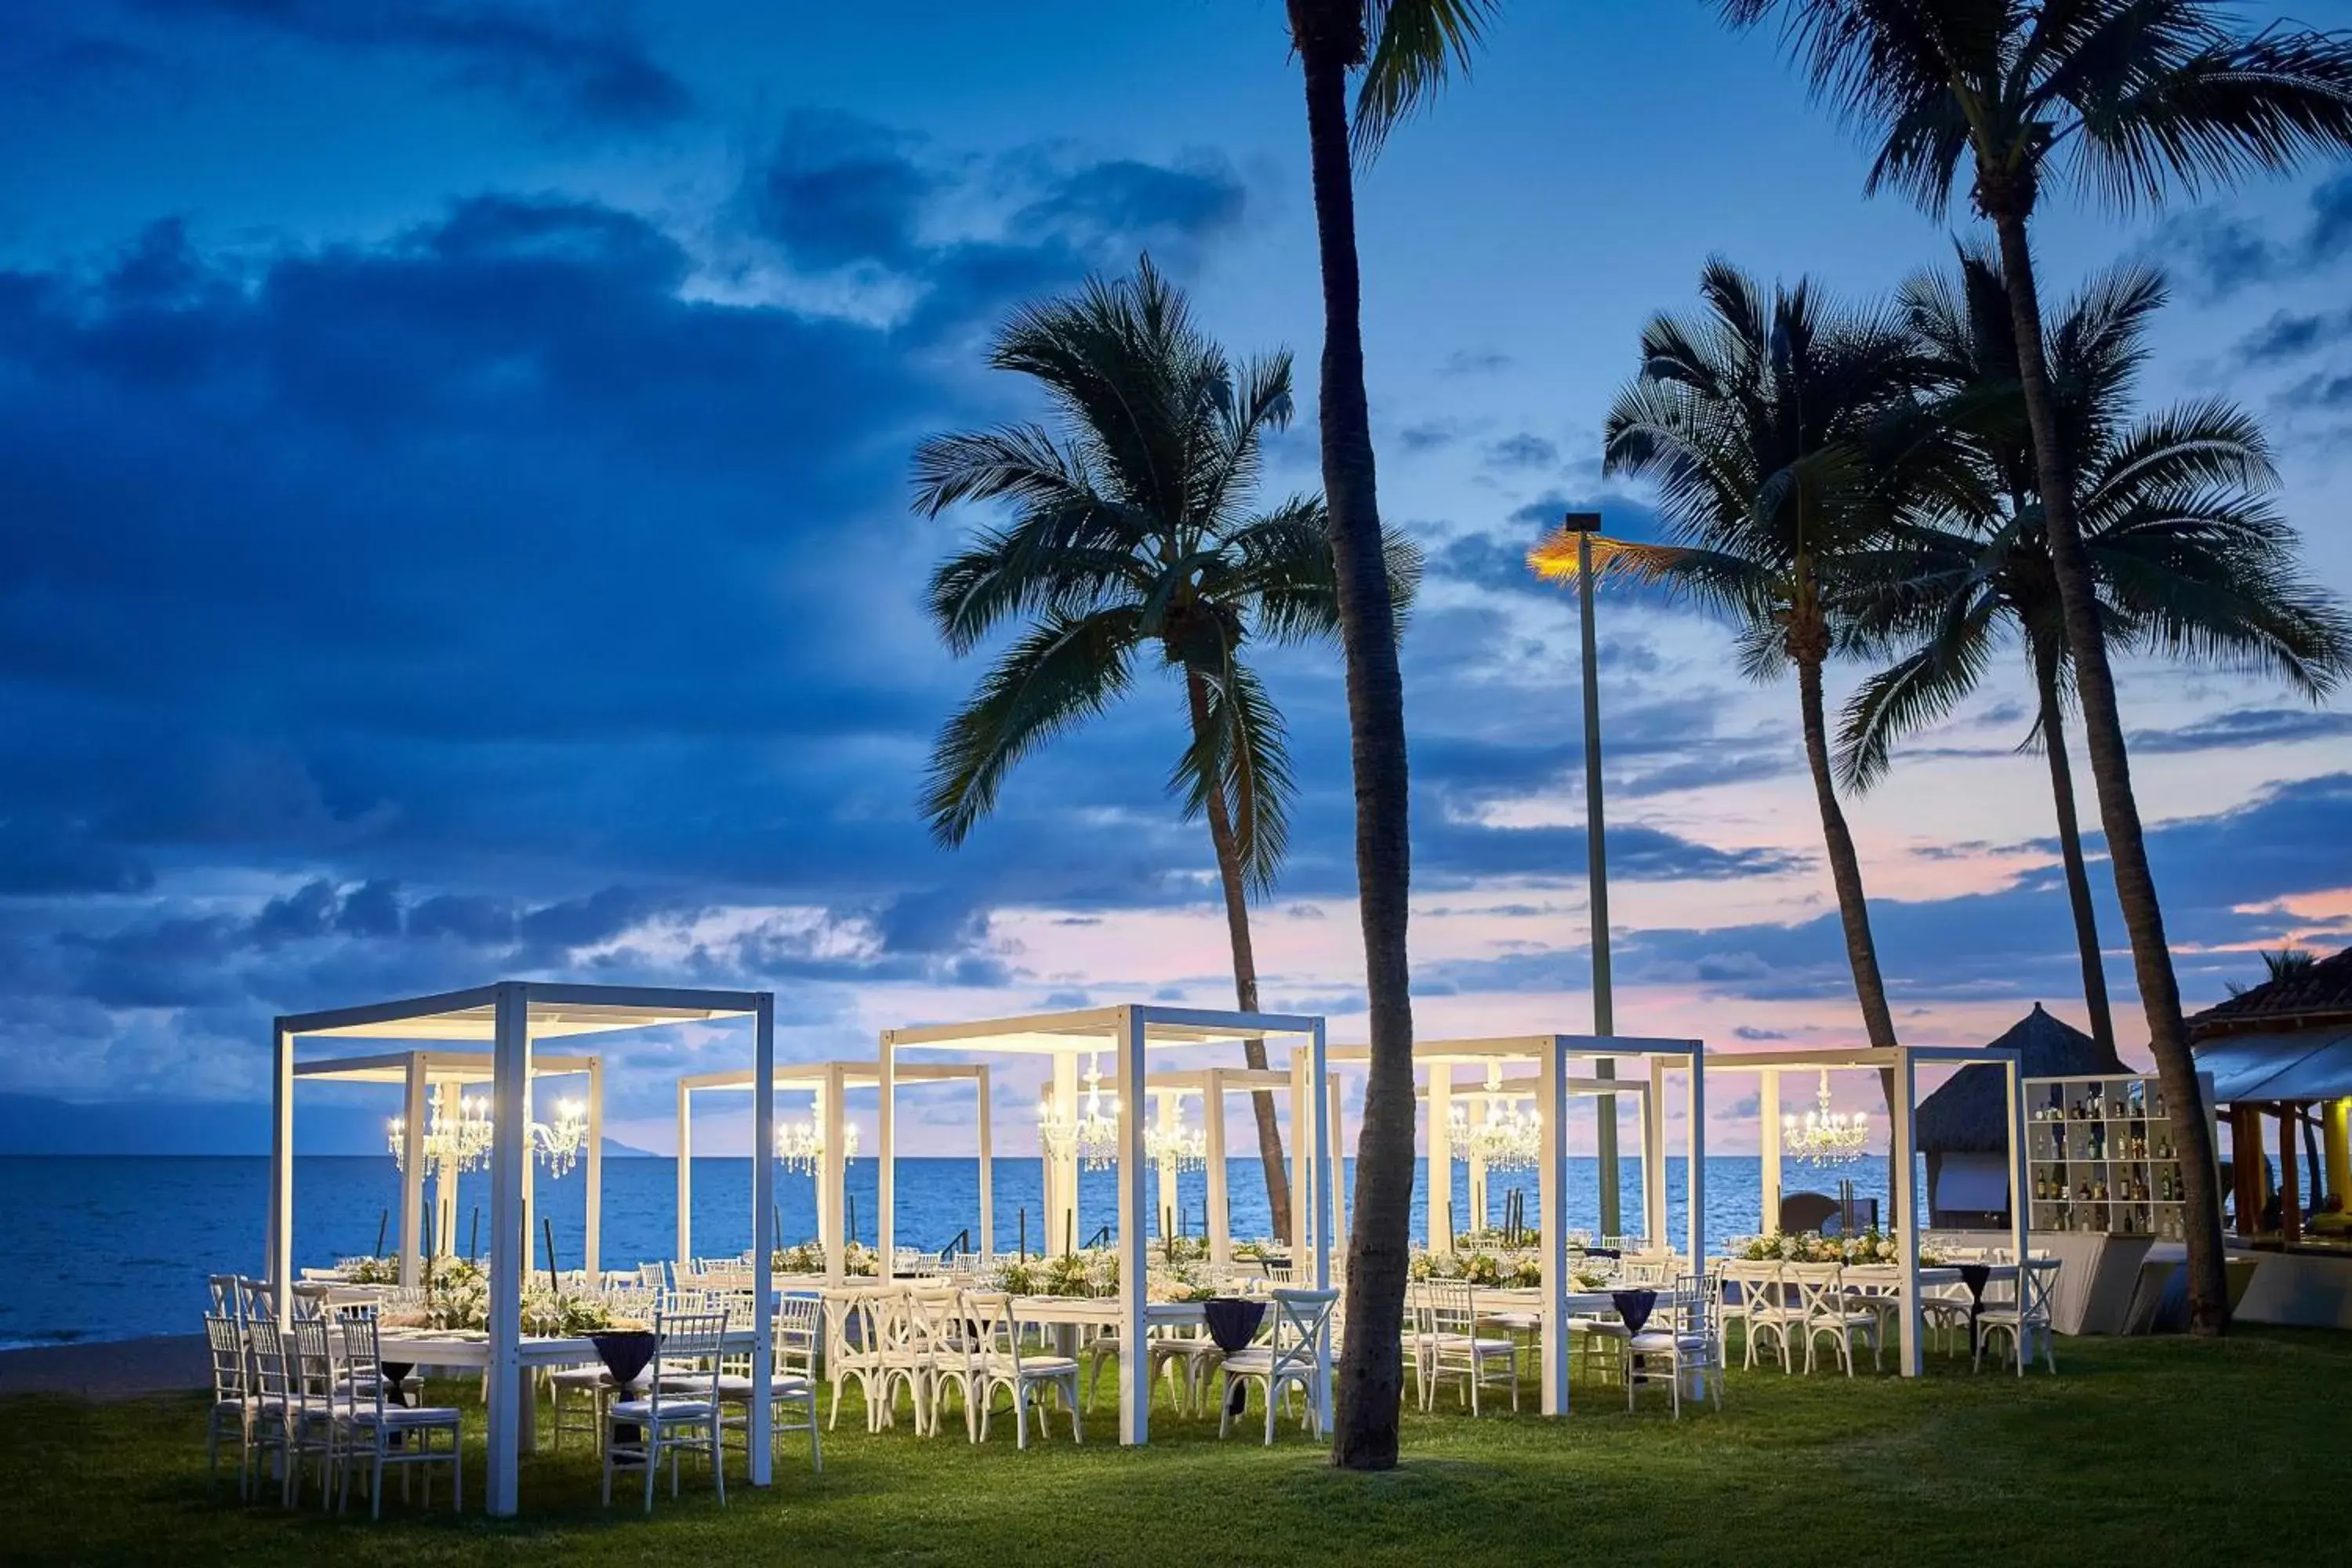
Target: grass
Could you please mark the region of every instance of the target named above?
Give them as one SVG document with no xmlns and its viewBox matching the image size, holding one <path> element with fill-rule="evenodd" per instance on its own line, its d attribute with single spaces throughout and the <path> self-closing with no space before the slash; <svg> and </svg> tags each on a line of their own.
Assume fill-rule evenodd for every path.
<svg viewBox="0 0 2352 1568">
<path fill-rule="evenodd" d="M 2352 1428 L 2352 1335 L 2247 1330 L 2223 1342 L 2081 1340 L 2061 1342 L 2061 1376 L 1969 1375 L 1964 1363 L 1932 1357 L 1925 1379 L 1732 1373 L 1724 1410 L 1670 1419 L 1658 1394 L 1629 1417 L 1616 1391 L 1579 1384 L 1580 1411 L 1564 1423 L 1528 1415 L 1407 1414 L 1404 1466 L 1382 1476 L 1342 1475 L 1292 1426 L 1274 1448 L 1159 1411 L 1149 1449 L 1119 1450 L 1107 1402 L 1080 1449 L 1062 1438 L 1016 1453 L 1008 1418 L 977 1451 L 961 1436 L 869 1435 L 848 1400 L 818 1477 L 789 1448 L 769 1490 L 732 1486 L 721 1510 L 703 1477 L 646 1520 L 633 1503 L 600 1507 L 594 1461 L 580 1448 L 525 1458 L 522 1516 L 505 1522 L 387 1504 L 383 1522 L 236 1502 L 232 1481 L 207 1496 L 198 1396 L 98 1405 L 47 1395 L 0 1399 L 0 1542 L 9 1563 L 201 1561 L 266 1564 L 475 1563 L 589 1564 L 667 1560 L 1024 1564 L 1073 1563 L 1438 1563 L 1615 1562 L 2132 1563 L 2326 1561 L 2343 1551 L 2342 1451 Z M 446 1384 L 433 1395 L 468 1404 L 468 1501 L 479 1499 L 482 1426 L 467 1384 Z"/>
</svg>

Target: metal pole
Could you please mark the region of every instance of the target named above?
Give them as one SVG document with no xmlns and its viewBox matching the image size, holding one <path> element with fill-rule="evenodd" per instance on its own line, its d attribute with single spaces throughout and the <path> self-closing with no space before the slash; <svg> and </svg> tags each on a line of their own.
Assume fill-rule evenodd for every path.
<svg viewBox="0 0 2352 1568">
<path fill-rule="evenodd" d="M 1613 1002 L 1612 989 L 1591 540 L 1597 516 L 1579 534 L 1579 593 L 1582 687 L 1584 768 L 1587 805 L 1588 871 L 1594 1033 L 1602 1037 L 1613 1036 Z M 1600 1193 L 1600 1227 L 1602 1235 L 1621 1232 L 1618 1133 L 1615 1096 L 1603 1095 L 1597 1101 L 1598 1135 L 1596 1148 Z M 1604 1057 L 1595 1063 L 1596 1077 L 1614 1078 L 1613 1059 Z"/>
</svg>

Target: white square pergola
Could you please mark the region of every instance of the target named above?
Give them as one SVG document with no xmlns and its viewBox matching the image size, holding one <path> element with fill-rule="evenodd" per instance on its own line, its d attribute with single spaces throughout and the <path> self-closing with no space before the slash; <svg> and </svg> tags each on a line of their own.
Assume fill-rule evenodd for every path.
<svg viewBox="0 0 2352 1568">
<path fill-rule="evenodd" d="M 1903 1306 L 1899 1321 L 1899 1369 L 1903 1376 L 1922 1375 L 1923 1353 L 1920 1310 L 1916 1141 L 1918 1067 L 1922 1066 L 1989 1066 L 2002 1068 L 2010 1129 L 2012 1246 L 2021 1262 L 2028 1254 L 2026 1205 L 2018 1198 L 2026 1189 L 2026 1136 L 2018 1054 L 2012 1049 L 1992 1047 L 1898 1046 L 1811 1048 L 1721 1053 L 1710 1058 L 1711 1071 L 1755 1071 L 1761 1077 L 1758 1110 L 1761 1123 L 1761 1230 L 1778 1230 L 1783 1173 L 1780 1082 L 1781 1074 L 1865 1069 L 1891 1074 L 1890 1224 L 1896 1238 Z"/>
<path fill-rule="evenodd" d="M 1225 1012 L 1146 1005 L 1125 1005 L 986 1021 L 887 1030 L 880 1034 L 878 1245 L 885 1279 L 893 1268 L 895 1247 L 895 1089 L 901 1053 L 913 1051 L 1045 1057 L 1052 1062 L 1058 1104 L 1075 1105 L 1078 1058 L 1107 1050 L 1116 1063 L 1118 1165 L 1119 1334 L 1126 1346 L 1141 1346 L 1147 1340 L 1149 1203 L 1143 1135 L 1150 1051 L 1290 1038 L 1295 1077 L 1315 1086 L 1328 1081 L 1324 1022 L 1318 1016 Z M 1331 1230 L 1316 1219 L 1331 1214 L 1332 1163 L 1328 1096 L 1305 1091 L 1298 1096 L 1307 1126 L 1292 1130 L 1313 1197 L 1295 1244 L 1311 1262 L 1314 1289 L 1329 1289 Z M 1151 1384 L 1149 1357 L 1132 1353 L 1120 1359 L 1120 1440 L 1124 1446 L 1148 1442 Z M 1068 1180 L 1048 1184 L 1048 1237 L 1055 1213 L 1064 1214 L 1063 1234 L 1076 1235 L 1075 1171 Z"/>
<path fill-rule="evenodd" d="M 267 1272 L 277 1311 L 290 1313 L 293 1224 L 293 1098 L 296 1040 L 319 1037 L 489 1042 L 493 1100 L 492 1235 L 488 1286 L 488 1363 L 485 1376 L 488 1435 L 487 1511 L 498 1517 L 516 1512 L 525 1389 L 520 1359 L 529 1106 L 534 1041 L 736 1018 L 753 1023 L 754 1146 L 773 1147 L 773 1002 L 772 994 L 505 981 L 467 991 L 278 1017 L 273 1023 L 274 1080 L 271 1182 Z M 763 1387 L 772 1367 L 772 1161 L 753 1162 L 754 1335 L 752 1378 Z M 764 1399 L 749 1406 L 749 1477 L 755 1487 L 770 1484 L 772 1411 Z"/>
<path fill-rule="evenodd" d="M 1690 1126 L 1686 1167 L 1688 1257 L 1694 1272 L 1705 1268 L 1704 1133 L 1706 1076 L 1724 1057 L 1708 1055 L 1702 1040 L 1538 1034 L 1533 1036 L 1414 1042 L 1414 1065 L 1428 1070 L 1430 1126 L 1428 1197 L 1431 1246 L 1452 1247 L 1450 1113 L 1454 1070 L 1460 1066 L 1533 1061 L 1538 1070 L 1530 1083 L 1539 1124 L 1538 1235 L 1544 1283 L 1541 1294 L 1541 1410 L 1549 1416 L 1570 1412 L 1570 1360 L 1566 1340 L 1568 1279 L 1567 1232 L 1561 1210 L 1566 1184 L 1570 1097 L 1636 1096 L 1643 1106 L 1644 1195 L 1651 1245 L 1666 1247 L 1664 1105 L 1668 1073 L 1686 1074 Z M 1644 1079 L 1573 1075 L 1570 1063 L 1582 1058 L 1612 1065 L 1635 1060 L 1646 1068 Z M 1369 1047 L 1347 1047 L 1330 1053 L 1336 1061 L 1368 1062 Z M 1464 1094 L 1483 1093 L 1483 1086 L 1462 1085 Z"/>
<path fill-rule="evenodd" d="M 425 1182 L 428 1173 L 423 1153 L 427 1123 L 437 1103 L 439 1115 L 456 1116 L 464 1087 L 494 1081 L 494 1058 L 486 1051 L 410 1048 L 388 1053 L 297 1062 L 293 1077 L 302 1082 L 362 1082 L 402 1086 L 402 1190 L 397 1246 L 400 1284 L 415 1287 L 421 1277 Z M 603 1075 L 600 1057 L 533 1054 L 530 1079 L 576 1075 L 588 1078 L 585 1178 L 584 1272 L 593 1281 L 600 1273 L 603 1142 Z M 456 1184 L 435 1170 L 433 1231 L 436 1253 L 456 1254 Z M 532 1162 L 524 1161 L 522 1210 L 528 1226 L 532 1202 Z"/>
<path fill-rule="evenodd" d="M 826 1257 L 826 1282 L 835 1288 L 845 1281 L 846 1197 L 845 1140 L 832 1131 L 847 1125 L 846 1090 L 853 1088 L 874 1088 L 880 1083 L 880 1068 L 876 1062 L 835 1061 L 795 1065 L 777 1069 L 771 1081 L 776 1093 L 814 1093 L 827 1136 L 816 1171 L 819 1239 Z M 970 1081 L 975 1086 L 979 1180 L 979 1251 L 992 1258 L 993 1165 L 990 1068 L 984 1064 L 900 1064 L 899 1081 Z M 682 1077 L 677 1085 L 677 1258 L 683 1265 L 692 1255 L 692 1108 L 696 1094 L 751 1089 L 754 1078 L 750 1068 Z"/>
</svg>

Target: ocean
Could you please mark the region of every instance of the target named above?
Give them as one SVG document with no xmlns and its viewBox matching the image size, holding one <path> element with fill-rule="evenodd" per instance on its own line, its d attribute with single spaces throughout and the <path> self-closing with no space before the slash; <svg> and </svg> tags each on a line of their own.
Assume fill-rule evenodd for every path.
<svg viewBox="0 0 2352 1568">
<path fill-rule="evenodd" d="M 268 1184 L 266 1157 L 0 1157 L 0 1253 L 15 1260 L 10 1289 L 0 1293 L 0 1348 L 199 1331 L 207 1273 L 261 1272 Z M 299 1157 L 296 1163 L 296 1267 L 321 1267 L 374 1248 L 379 1228 L 399 1201 L 398 1178 L 388 1157 Z M 610 1268 L 671 1256 L 675 1243 L 675 1160 L 614 1156 L 604 1161 L 604 1264 Z M 968 1159 L 904 1159 L 898 1189 L 900 1244 L 941 1248 L 978 1220 L 977 1162 Z M 751 1161 L 716 1156 L 695 1161 L 694 1251 L 706 1257 L 740 1253 L 751 1244 Z M 1709 1156 L 1706 1207 L 1712 1243 L 1759 1229 L 1759 1161 L 1753 1156 Z M 1017 1244 L 1024 1211 L 1032 1249 L 1042 1244 L 1040 1162 L 1003 1156 L 995 1162 L 995 1242 L 1007 1251 Z M 561 1179 L 537 1178 L 539 1214 L 553 1223 L 559 1265 L 578 1267 L 583 1233 L 584 1167 Z M 1263 1236 L 1268 1228 L 1264 1177 L 1254 1158 L 1229 1163 L 1234 1237 Z M 781 1173 L 776 1184 L 782 1239 L 788 1244 L 815 1236 L 814 1180 Z M 1566 1211 L 1570 1227 L 1596 1226 L 1599 1185 L 1594 1160 L 1571 1158 Z M 1086 1234 L 1116 1218 L 1115 1171 L 1082 1173 L 1079 1219 Z M 847 1180 L 859 1239 L 875 1240 L 877 1162 L 853 1160 Z M 461 1181 L 457 1251 L 467 1251 L 475 1210 L 489 1206 L 486 1174 Z M 1519 1187 L 1531 1222 L 1536 1200 L 1530 1172 L 1492 1177 L 1489 1203 L 1499 1224 L 1507 1192 Z M 1205 1204 L 1205 1173 L 1181 1175 L 1177 1198 L 1189 1230 L 1199 1230 Z M 1838 1173 L 1885 1205 L 1887 1164 L 1874 1156 Z M 1685 1159 L 1667 1160 L 1670 1232 L 1685 1233 Z M 1637 1157 L 1622 1165 L 1622 1205 L 1629 1227 L 1639 1228 L 1643 1172 Z M 1426 1161 L 1420 1162 L 1412 1221 L 1417 1240 L 1425 1216 Z M 1455 1214 L 1466 1214 L 1466 1167 L 1454 1168 Z M 1786 1184 L 1791 1192 L 1807 1182 L 1792 1170 Z"/>
</svg>

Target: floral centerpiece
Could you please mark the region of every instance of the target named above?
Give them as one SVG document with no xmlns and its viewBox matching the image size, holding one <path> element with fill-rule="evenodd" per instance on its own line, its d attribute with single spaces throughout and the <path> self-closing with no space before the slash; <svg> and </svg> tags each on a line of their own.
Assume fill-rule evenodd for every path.
<svg viewBox="0 0 2352 1568">
<path fill-rule="evenodd" d="M 826 1270 L 825 1250 L 821 1241 L 810 1239 L 791 1247 L 776 1249 L 772 1255 L 772 1267 L 777 1273 L 824 1274 Z M 875 1248 L 853 1240 L 845 1245 L 844 1271 L 848 1277 L 874 1277 L 879 1275 L 879 1256 Z"/>
<path fill-rule="evenodd" d="M 397 1284 L 399 1265 L 395 1258 L 367 1256 L 340 1259 L 336 1267 L 346 1282 L 353 1284 Z"/>
<path fill-rule="evenodd" d="M 1871 1227 L 1848 1236 L 1827 1237 L 1813 1231 L 1793 1234 L 1773 1232 L 1748 1238 L 1740 1247 L 1739 1256 L 1746 1260 L 1772 1260 L 1801 1263 L 1833 1263 L 1853 1266 L 1898 1262 L 1901 1252 L 1896 1236 Z M 1940 1254 L 1923 1245 L 1919 1250 L 1919 1263 L 1929 1267 L 1940 1262 Z"/>
</svg>

